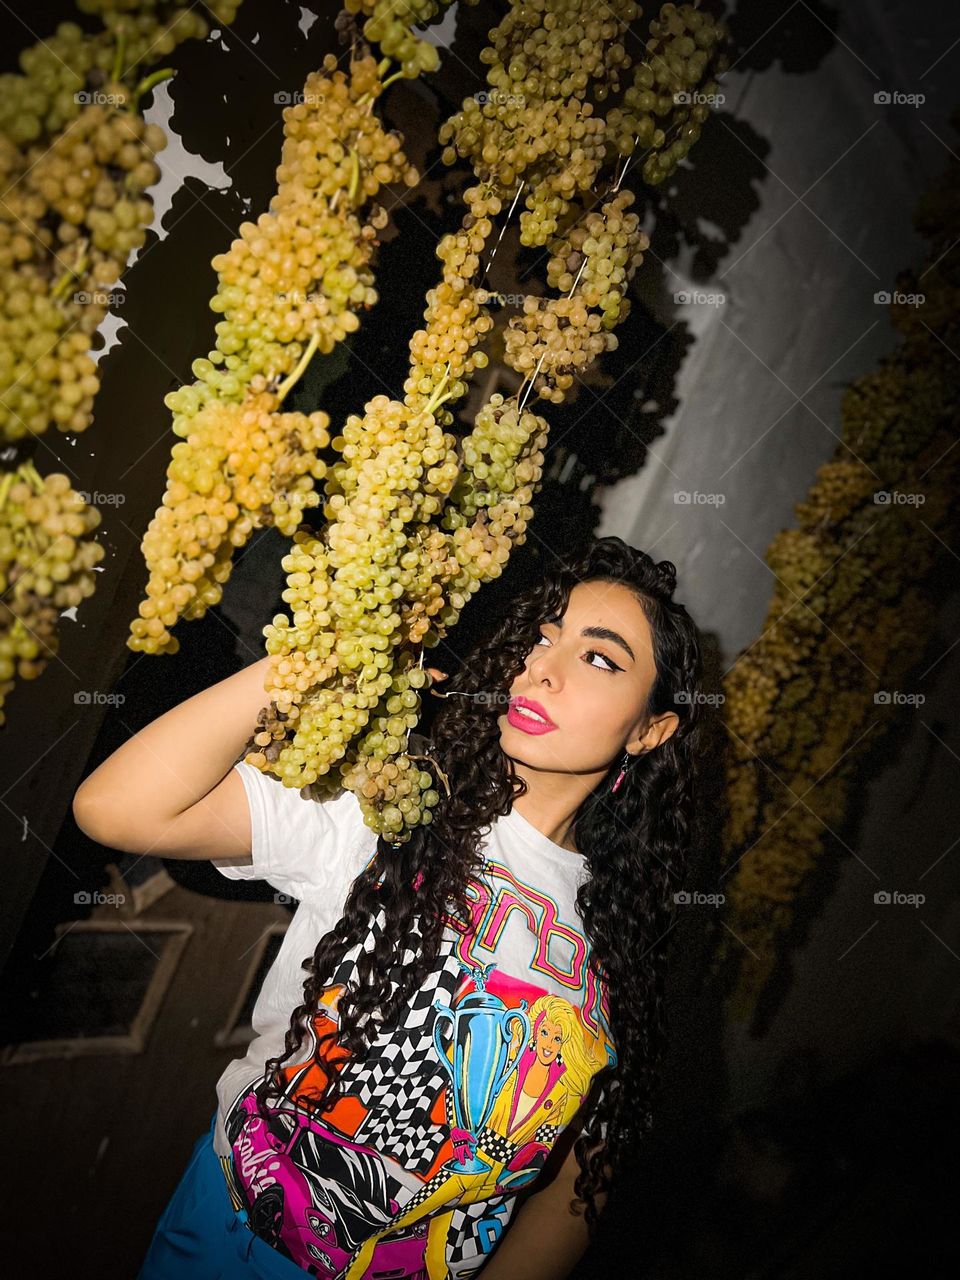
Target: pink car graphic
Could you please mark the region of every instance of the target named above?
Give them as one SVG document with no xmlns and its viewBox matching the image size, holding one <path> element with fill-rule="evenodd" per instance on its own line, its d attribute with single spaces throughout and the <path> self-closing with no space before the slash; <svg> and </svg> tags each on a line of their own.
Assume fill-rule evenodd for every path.
<svg viewBox="0 0 960 1280">
<path fill-rule="evenodd" d="M 386 1174 L 378 1152 L 351 1141 L 317 1121 L 288 1101 L 269 1111 L 270 1123 L 261 1118 L 252 1091 L 238 1103 L 228 1121 L 227 1131 L 232 1147 L 235 1172 L 246 1196 L 249 1221 L 255 1232 L 312 1276 L 336 1280 L 364 1240 L 387 1225 L 400 1208 L 396 1200 L 388 1196 Z M 429 1280 L 423 1259 L 429 1221 L 424 1220 L 383 1237 L 364 1280 Z"/>
</svg>

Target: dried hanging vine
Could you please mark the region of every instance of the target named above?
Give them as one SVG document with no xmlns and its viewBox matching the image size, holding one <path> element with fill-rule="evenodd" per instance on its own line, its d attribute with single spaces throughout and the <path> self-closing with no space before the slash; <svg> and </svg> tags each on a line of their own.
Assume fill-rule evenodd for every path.
<svg viewBox="0 0 960 1280">
<path fill-rule="evenodd" d="M 954 352 L 960 340 L 960 167 L 956 162 L 922 200 L 914 225 L 929 242 L 924 265 L 899 276 L 890 316 L 903 341 L 875 370 L 852 383 L 842 399 L 842 441 L 796 509 L 799 524 L 775 537 L 766 558 L 778 581 L 760 637 L 737 660 L 724 682 L 725 718 L 731 734 L 726 779 L 730 815 L 725 836 L 726 925 L 716 963 L 732 969 L 731 1002 L 737 1017 L 748 1017 L 783 957 L 782 944 L 813 871 L 837 849 L 831 835 L 842 823 L 862 755 L 877 736 L 869 731 L 898 705 L 890 691 L 900 691 L 935 627 L 937 603 L 929 578 L 949 558 L 958 533 L 956 497 L 960 474 L 956 437 L 960 374 Z M 875 672 L 889 700 L 876 703 Z M 960 132 L 960 110 L 951 121 Z"/>
</svg>

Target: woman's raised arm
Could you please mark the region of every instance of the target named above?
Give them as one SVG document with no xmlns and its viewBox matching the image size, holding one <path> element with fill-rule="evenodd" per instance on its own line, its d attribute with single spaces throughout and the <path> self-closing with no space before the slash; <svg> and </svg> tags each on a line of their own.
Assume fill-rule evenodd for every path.
<svg viewBox="0 0 960 1280">
<path fill-rule="evenodd" d="M 264 687 L 270 659 L 268 655 L 180 703 L 147 725 L 109 756 L 78 788 L 71 807 L 78 825 L 92 838 L 112 848 L 173 858 L 249 858 L 251 829 L 249 810 L 242 780 L 233 767 L 254 729 L 259 711 L 270 701 Z"/>
</svg>

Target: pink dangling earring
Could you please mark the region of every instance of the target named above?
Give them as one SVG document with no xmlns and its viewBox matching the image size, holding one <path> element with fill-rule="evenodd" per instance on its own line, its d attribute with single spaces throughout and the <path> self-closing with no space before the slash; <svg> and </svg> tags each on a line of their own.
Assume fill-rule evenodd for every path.
<svg viewBox="0 0 960 1280">
<path fill-rule="evenodd" d="M 422 870 L 418 870 L 414 879 L 412 882 L 412 887 L 415 892 L 419 890 L 424 881 L 424 876 Z"/>
<path fill-rule="evenodd" d="M 626 765 L 629 760 L 629 753 L 625 751 L 624 760 L 619 773 L 611 789 L 611 793 L 615 793 L 620 786 L 625 776 L 626 770 Z"/>
</svg>

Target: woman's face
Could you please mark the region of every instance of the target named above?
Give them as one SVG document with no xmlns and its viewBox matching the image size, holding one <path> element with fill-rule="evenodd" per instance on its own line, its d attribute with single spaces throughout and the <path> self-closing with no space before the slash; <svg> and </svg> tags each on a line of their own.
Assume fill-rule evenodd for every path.
<svg viewBox="0 0 960 1280">
<path fill-rule="evenodd" d="M 634 755 L 642 744 L 646 750 L 670 734 L 679 720 L 669 712 L 650 725 L 643 714 L 655 677 L 651 630 L 641 605 L 631 590 L 620 583 L 598 581 L 577 584 L 570 593 L 567 609 L 561 618 L 542 622 L 538 638 L 510 689 L 511 705 L 499 719 L 502 746 L 507 755 L 530 768 L 549 772 L 602 775 L 627 747 Z M 552 723 L 552 728 L 523 717 L 516 699 L 535 704 Z"/>
<path fill-rule="evenodd" d="M 562 1048 L 561 1029 L 559 1023 L 553 1022 L 544 1017 L 540 1024 L 537 1037 L 536 1052 L 539 1060 L 543 1065 L 548 1065 L 556 1059 Z"/>
</svg>

